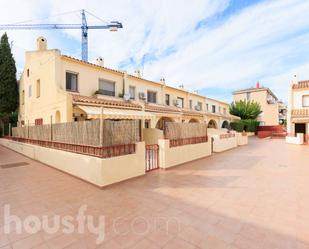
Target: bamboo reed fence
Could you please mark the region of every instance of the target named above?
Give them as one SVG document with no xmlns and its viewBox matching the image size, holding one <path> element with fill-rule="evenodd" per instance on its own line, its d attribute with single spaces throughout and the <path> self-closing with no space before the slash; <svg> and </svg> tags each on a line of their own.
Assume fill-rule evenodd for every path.
<svg viewBox="0 0 309 249">
<path fill-rule="evenodd" d="M 140 128 L 138 120 L 121 120 L 117 121 L 109 120 L 93 120 L 89 121 L 85 121 L 42 125 L 19 127 L 12 128 L 12 137 L 46 141 L 52 141 L 70 144 L 94 146 L 109 146 L 118 145 L 133 144 L 140 141 Z"/>
<path fill-rule="evenodd" d="M 164 131 L 164 135 L 166 139 L 174 140 L 175 139 L 186 139 L 200 137 L 206 137 L 207 135 L 207 124 L 201 123 L 184 123 L 166 122 L 165 124 Z"/>
</svg>

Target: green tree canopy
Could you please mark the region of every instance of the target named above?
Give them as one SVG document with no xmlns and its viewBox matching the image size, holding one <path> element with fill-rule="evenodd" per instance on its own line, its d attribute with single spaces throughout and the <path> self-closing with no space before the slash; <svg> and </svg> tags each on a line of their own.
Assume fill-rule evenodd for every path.
<svg viewBox="0 0 309 249">
<path fill-rule="evenodd" d="M 240 117 L 242 119 L 255 119 L 259 116 L 258 115 L 262 113 L 260 104 L 258 103 L 253 101 L 239 100 L 241 101 L 232 102 L 229 107 L 229 112 L 233 115 Z"/>
<path fill-rule="evenodd" d="M 0 114 L 3 115 L 8 114 L 10 116 L 12 112 L 15 112 L 18 106 L 19 95 L 18 94 L 18 86 L 16 78 L 16 68 L 15 61 L 11 52 L 10 44 L 9 43 L 7 34 L 6 33 L 2 35 L 0 42 Z"/>
</svg>

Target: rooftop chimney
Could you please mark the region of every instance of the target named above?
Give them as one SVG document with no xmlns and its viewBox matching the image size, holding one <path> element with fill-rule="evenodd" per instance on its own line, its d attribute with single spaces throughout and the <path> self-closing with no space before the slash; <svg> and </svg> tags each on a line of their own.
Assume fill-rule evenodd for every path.
<svg viewBox="0 0 309 249">
<path fill-rule="evenodd" d="M 182 84 L 178 86 L 180 87 L 178 88 L 184 89 L 184 85 Z"/>
<path fill-rule="evenodd" d="M 294 84 L 298 84 L 298 76 L 296 74 L 293 76 L 292 83 Z"/>
<path fill-rule="evenodd" d="M 260 83 L 258 81 L 256 84 L 256 88 L 260 88 Z"/>
<path fill-rule="evenodd" d="M 161 78 L 160 81 L 164 86 L 165 84 L 165 78 Z"/>
<path fill-rule="evenodd" d="M 39 37 L 38 37 L 36 42 L 37 46 L 37 50 L 39 51 L 43 51 L 47 49 L 47 42 L 46 38 L 45 38 L 41 36 Z"/>
<path fill-rule="evenodd" d="M 98 57 L 96 60 L 96 64 L 99 66 L 104 67 L 104 59 L 102 57 Z"/>
<path fill-rule="evenodd" d="M 139 69 L 137 69 L 134 71 L 134 75 L 139 78 L 141 78 L 141 73 Z"/>
<path fill-rule="evenodd" d="M 198 90 L 196 90 L 192 91 L 196 94 L 198 94 Z"/>
</svg>

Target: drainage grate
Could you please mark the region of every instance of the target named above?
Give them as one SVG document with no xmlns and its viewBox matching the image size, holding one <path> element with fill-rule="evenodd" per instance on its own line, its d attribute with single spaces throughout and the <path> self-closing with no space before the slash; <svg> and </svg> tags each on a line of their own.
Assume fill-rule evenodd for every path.
<svg viewBox="0 0 309 249">
<path fill-rule="evenodd" d="M 1 168 L 4 169 L 15 167 L 17 167 L 29 165 L 29 163 L 25 162 L 20 162 L 16 163 L 13 163 L 0 165 Z"/>
</svg>

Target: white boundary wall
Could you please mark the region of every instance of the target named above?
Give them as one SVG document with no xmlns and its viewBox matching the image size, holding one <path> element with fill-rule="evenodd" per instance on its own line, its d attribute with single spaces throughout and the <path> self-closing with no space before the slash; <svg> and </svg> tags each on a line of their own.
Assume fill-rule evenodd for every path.
<svg viewBox="0 0 309 249">
<path fill-rule="evenodd" d="M 0 144 L 24 155 L 30 158 L 41 162 L 60 170 L 82 179 L 100 187 L 106 186 L 115 183 L 145 174 L 145 142 L 140 142 L 136 144 L 136 153 L 134 154 L 126 155 L 103 159 L 96 157 L 90 156 L 59 150 L 13 141 L 5 139 L 0 139 Z"/>
<path fill-rule="evenodd" d="M 165 169 L 171 167 L 191 161 L 201 158 L 206 157 L 211 155 L 211 142 L 209 141 L 205 143 L 192 144 L 180 146 L 172 147 L 170 148 L 169 144 L 169 140 L 165 139 L 159 139 L 158 142 L 160 149 L 159 153 L 160 163 L 160 167 Z"/>
<path fill-rule="evenodd" d="M 300 145 L 304 144 L 304 134 L 302 133 L 297 133 L 297 136 L 296 137 L 292 136 L 286 136 L 286 141 L 287 143 Z"/>
<path fill-rule="evenodd" d="M 237 147 L 237 137 L 232 137 L 220 139 L 219 135 L 213 135 L 210 137 L 214 138 L 213 147 L 213 151 L 216 152 L 220 152 L 231 149 Z"/>
<path fill-rule="evenodd" d="M 248 136 L 246 135 L 242 135 L 242 133 L 236 133 L 237 140 L 237 144 L 238 146 L 247 145 L 248 143 Z"/>
</svg>

